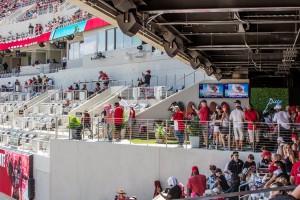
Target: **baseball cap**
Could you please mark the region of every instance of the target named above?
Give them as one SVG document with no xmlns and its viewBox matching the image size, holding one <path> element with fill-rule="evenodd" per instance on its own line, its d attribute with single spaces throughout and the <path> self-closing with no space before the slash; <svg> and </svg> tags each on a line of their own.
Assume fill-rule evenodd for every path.
<svg viewBox="0 0 300 200">
<path fill-rule="evenodd" d="M 145 72 L 150 73 L 151 73 L 151 70 L 148 70 Z"/>
<path fill-rule="evenodd" d="M 219 168 L 217 168 L 216 171 L 216 173 L 222 173 L 222 170 Z"/>
<path fill-rule="evenodd" d="M 209 166 L 210 168 L 208 169 L 212 170 L 216 170 L 216 166 L 215 165 L 211 165 Z"/>
<path fill-rule="evenodd" d="M 230 107 L 226 104 L 225 104 L 221 107 L 224 108 L 228 108 Z"/>
<path fill-rule="evenodd" d="M 204 99 L 202 100 L 200 101 L 206 103 L 208 102 Z"/>
<path fill-rule="evenodd" d="M 271 156 L 271 152 L 267 151 L 266 151 L 262 153 L 262 157 Z"/>
<path fill-rule="evenodd" d="M 282 109 L 282 106 L 278 104 L 274 107 L 275 110 L 279 109 L 278 110 Z"/>
<path fill-rule="evenodd" d="M 239 100 L 237 100 L 233 103 L 237 104 L 241 104 L 241 101 Z"/>
<path fill-rule="evenodd" d="M 283 138 L 280 136 L 277 138 L 277 141 L 280 141 L 284 143 L 285 142 Z"/>
<path fill-rule="evenodd" d="M 294 133 L 291 135 L 291 138 L 295 138 L 298 139 L 298 134 Z"/>
<path fill-rule="evenodd" d="M 197 171 L 199 171 L 197 166 L 193 166 L 192 168 L 192 172 Z"/>
<path fill-rule="evenodd" d="M 252 160 L 254 160 L 254 156 L 251 154 L 249 154 L 248 157 L 249 158 Z"/>
</svg>

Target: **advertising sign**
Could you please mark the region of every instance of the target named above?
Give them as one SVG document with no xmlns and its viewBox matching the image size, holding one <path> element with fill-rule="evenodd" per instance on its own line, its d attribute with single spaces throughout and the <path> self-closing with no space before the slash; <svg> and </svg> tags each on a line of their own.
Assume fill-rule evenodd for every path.
<svg viewBox="0 0 300 200">
<path fill-rule="evenodd" d="M 22 200 L 29 200 L 28 189 L 29 188 L 28 184 L 28 180 L 32 178 L 33 172 L 33 156 L 28 154 L 24 154 L 15 152 L 14 151 L 0 148 L 0 192 L 6 195 L 15 199 Z"/>
<path fill-rule="evenodd" d="M 224 92 L 225 90 L 224 97 L 227 98 L 248 98 L 249 96 L 249 85 L 247 84 L 225 84 L 224 87 Z"/>
<path fill-rule="evenodd" d="M 199 84 L 199 98 L 223 98 L 223 84 Z"/>
<path fill-rule="evenodd" d="M 83 32 L 85 28 L 87 22 L 85 21 L 77 23 L 61 28 L 60 28 L 52 32 L 51 36 L 51 40 L 64 37 L 65 36 L 66 36 L 78 33 Z"/>
<path fill-rule="evenodd" d="M 5 50 L 9 49 L 20 48 L 29 46 L 40 43 L 49 41 L 49 39 L 51 32 L 49 32 L 36 36 L 20 39 L 17 40 L 0 43 L 0 50 Z"/>
</svg>

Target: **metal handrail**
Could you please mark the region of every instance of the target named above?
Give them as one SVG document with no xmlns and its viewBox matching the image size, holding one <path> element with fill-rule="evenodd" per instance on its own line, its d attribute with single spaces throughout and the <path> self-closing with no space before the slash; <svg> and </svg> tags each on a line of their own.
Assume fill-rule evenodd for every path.
<svg viewBox="0 0 300 200">
<path fill-rule="evenodd" d="M 194 198 L 184 198 L 187 200 L 208 200 L 222 198 L 236 197 L 238 196 L 254 194 L 262 193 L 266 193 L 272 191 L 277 191 L 282 190 L 284 191 L 288 190 L 292 190 L 296 188 L 298 186 L 294 185 L 289 185 L 291 186 L 288 186 L 272 188 L 265 189 L 255 190 L 246 191 L 238 192 L 223 194 L 207 196 Z"/>
</svg>

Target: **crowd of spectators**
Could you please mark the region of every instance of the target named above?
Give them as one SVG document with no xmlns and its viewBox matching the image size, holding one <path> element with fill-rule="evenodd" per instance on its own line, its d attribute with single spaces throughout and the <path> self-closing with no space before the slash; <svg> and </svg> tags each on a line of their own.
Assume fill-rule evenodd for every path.
<svg viewBox="0 0 300 200">
<path fill-rule="evenodd" d="M 20 8 L 23 7 L 30 5 L 36 2 L 36 0 L 1 0 L 0 3 L 0 19 L 7 17 L 15 11 Z"/>
<path fill-rule="evenodd" d="M 30 10 L 27 10 L 25 14 L 20 18 L 16 20 L 19 22 L 24 21 L 32 19 L 37 18 L 38 15 L 40 15 L 48 13 L 54 13 L 58 12 L 58 10 L 59 6 L 65 1 L 59 0 L 45 0 L 41 1 L 37 1 L 36 4 L 35 8 Z"/>
<path fill-rule="evenodd" d="M 32 30 L 28 29 L 28 31 L 25 31 L 17 33 L 13 33 L 9 31 L 7 36 L 0 35 L 0 39 L 2 42 L 14 40 L 29 37 L 35 35 L 39 35 L 45 32 L 48 32 L 65 26 L 70 25 L 79 21 L 86 20 L 92 18 L 92 15 L 85 11 L 83 11 L 79 9 L 75 13 L 70 16 L 59 16 L 56 18 L 54 18 L 47 23 L 43 25 L 42 23 L 37 23 L 34 27 L 31 23 L 30 26 L 32 26 Z"/>
</svg>

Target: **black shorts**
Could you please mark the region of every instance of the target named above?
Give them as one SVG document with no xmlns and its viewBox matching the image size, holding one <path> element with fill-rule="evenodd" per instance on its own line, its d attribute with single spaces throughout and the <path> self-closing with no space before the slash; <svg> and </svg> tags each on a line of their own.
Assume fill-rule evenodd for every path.
<svg viewBox="0 0 300 200">
<path fill-rule="evenodd" d="M 221 127 L 220 130 L 221 134 L 229 134 L 229 127 Z"/>
<path fill-rule="evenodd" d="M 123 124 L 115 124 L 115 130 L 117 131 L 121 131 L 122 125 Z"/>
</svg>

